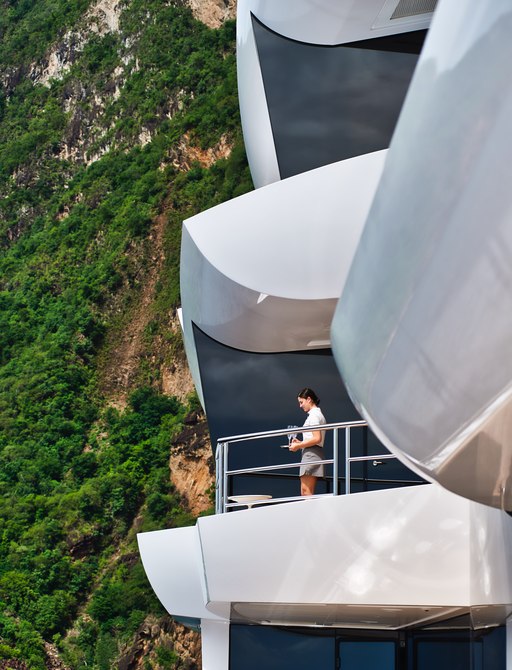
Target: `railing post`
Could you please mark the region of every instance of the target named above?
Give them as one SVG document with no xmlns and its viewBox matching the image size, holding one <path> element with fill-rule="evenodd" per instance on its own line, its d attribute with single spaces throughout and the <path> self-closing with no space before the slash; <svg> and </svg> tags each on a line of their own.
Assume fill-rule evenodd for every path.
<svg viewBox="0 0 512 670">
<path fill-rule="evenodd" d="M 228 492 L 228 477 L 227 473 L 228 467 L 228 449 L 229 443 L 225 442 L 223 445 L 223 482 L 222 513 L 226 513 L 226 508 Z"/>
<path fill-rule="evenodd" d="M 333 496 L 338 496 L 338 462 L 339 458 L 338 449 L 338 430 L 336 427 L 333 432 Z"/>
<path fill-rule="evenodd" d="M 345 429 L 345 476 L 346 480 L 345 485 L 345 493 L 350 495 L 350 487 L 351 489 L 350 480 L 351 474 L 350 470 L 351 464 L 351 455 L 350 432 L 350 428 L 348 425 Z"/>
<path fill-rule="evenodd" d="M 224 470 L 223 459 L 223 443 L 217 443 L 215 454 L 216 469 L 215 474 L 215 513 L 218 514 L 222 513 L 223 499 L 224 495 L 223 488 L 223 474 Z"/>
</svg>

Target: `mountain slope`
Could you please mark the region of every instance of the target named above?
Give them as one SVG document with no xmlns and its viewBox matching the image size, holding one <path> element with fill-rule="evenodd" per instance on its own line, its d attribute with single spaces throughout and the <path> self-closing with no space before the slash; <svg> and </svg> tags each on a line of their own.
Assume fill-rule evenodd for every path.
<svg viewBox="0 0 512 670">
<path fill-rule="evenodd" d="M 178 626 L 169 621 L 154 597 L 141 569 L 135 542 L 135 531 L 193 523 L 197 507 L 178 490 L 180 478 L 168 474 L 172 442 L 181 455 L 170 460 L 186 470 L 186 450 L 198 442 L 208 458 L 207 438 L 187 374 L 175 312 L 179 304 L 178 270 L 181 223 L 185 217 L 252 188 L 242 145 L 237 106 L 233 22 L 220 23 L 231 7 L 213 0 L 208 18 L 215 30 L 197 20 L 187 3 L 149 0 L 30 0 L 2 1 L 0 15 L 0 488 L 0 602 L 0 659 L 30 668 L 194 667 L 197 662 L 197 641 L 178 640 Z M 194 2 L 194 13 L 205 15 L 205 4 Z"/>
</svg>

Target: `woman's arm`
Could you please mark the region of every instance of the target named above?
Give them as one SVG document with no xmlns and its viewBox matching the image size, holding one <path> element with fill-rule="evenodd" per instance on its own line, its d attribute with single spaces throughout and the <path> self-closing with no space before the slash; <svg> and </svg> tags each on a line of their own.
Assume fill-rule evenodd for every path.
<svg viewBox="0 0 512 670">
<path fill-rule="evenodd" d="M 312 431 L 312 436 L 309 440 L 301 441 L 295 438 L 289 446 L 289 450 L 294 452 L 304 448 L 320 445 L 321 439 L 321 431 Z"/>
</svg>

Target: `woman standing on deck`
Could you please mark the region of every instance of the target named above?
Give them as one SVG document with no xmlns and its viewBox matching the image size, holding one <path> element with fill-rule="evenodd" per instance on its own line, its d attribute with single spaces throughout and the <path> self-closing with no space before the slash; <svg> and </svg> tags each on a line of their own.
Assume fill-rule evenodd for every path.
<svg viewBox="0 0 512 670">
<path fill-rule="evenodd" d="M 315 430 L 302 432 L 302 441 L 294 438 L 288 448 L 295 452 L 302 448 L 302 455 L 300 472 L 301 496 L 309 496 L 314 494 L 317 478 L 324 476 L 324 465 L 317 462 L 324 460 L 323 449 L 325 431 Z M 306 388 L 298 393 L 299 407 L 308 415 L 303 427 L 326 424 L 326 420 L 319 407 L 320 400 L 312 389 Z"/>
</svg>

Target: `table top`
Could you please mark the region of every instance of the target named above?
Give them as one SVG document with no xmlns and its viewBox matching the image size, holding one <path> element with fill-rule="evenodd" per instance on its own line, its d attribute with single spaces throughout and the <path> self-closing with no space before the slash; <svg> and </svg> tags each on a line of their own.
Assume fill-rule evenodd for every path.
<svg viewBox="0 0 512 670">
<path fill-rule="evenodd" d="M 272 497 L 271 495 L 261 494 L 254 494 L 250 495 L 229 496 L 229 500 L 238 503 L 242 504 L 246 504 L 252 502 L 256 502 L 258 501 L 271 499 Z"/>
</svg>

